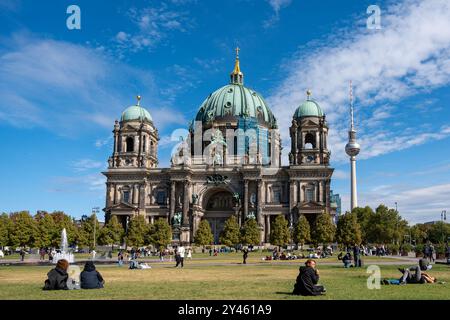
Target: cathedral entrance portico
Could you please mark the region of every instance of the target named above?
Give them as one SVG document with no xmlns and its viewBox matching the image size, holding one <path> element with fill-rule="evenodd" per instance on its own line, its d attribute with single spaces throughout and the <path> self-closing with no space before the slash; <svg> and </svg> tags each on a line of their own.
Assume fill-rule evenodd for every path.
<svg viewBox="0 0 450 320">
<path fill-rule="evenodd" d="M 219 241 L 220 234 L 223 230 L 224 226 L 226 220 L 235 213 L 234 203 L 233 198 L 233 194 L 228 190 L 224 188 L 215 188 L 208 191 L 207 196 L 208 197 L 204 197 L 203 205 L 204 213 L 204 218 L 209 222 L 214 239 L 214 243 L 218 245 Z"/>
</svg>

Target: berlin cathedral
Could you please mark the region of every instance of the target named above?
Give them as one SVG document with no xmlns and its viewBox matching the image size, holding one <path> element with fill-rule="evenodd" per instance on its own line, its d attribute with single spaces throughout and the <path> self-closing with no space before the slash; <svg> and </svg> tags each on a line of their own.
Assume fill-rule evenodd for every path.
<svg viewBox="0 0 450 320">
<path fill-rule="evenodd" d="M 330 157 L 327 138 L 328 128 L 324 112 L 308 90 L 306 101 L 300 103 L 293 114 L 290 135 L 289 165 L 281 166 L 281 142 L 276 118 L 262 96 L 254 90 L 244 86 L 244 76 L 240 69 L 239 52 L 236 48 L 236 61 L 228 84 L 211 93 L 200 106 L 196 116 L 189 125 L 189 134 L 181 140 L 177 151 L 172 155 L 170 168 L 158 168 L 158 130 L 148 110 L 141 106 L 139 96 L 136 104 L 124 110 L 119 121 L 115 121 L 113 133 L 114 137 L 113 153 L 108 160 L 106 191 L 105 221 L 115 214 L 126 229 L 130 217 L 141 215 L 151 224 L 157 219 L 166 219 L 172 226 L 174 243 L 192 244 L 201 219 L 209 221 L 216 245 L 225 222 L 231 215 L 235 215 L 240 225 L 247 219 L 256 219 L 260 229 L 260 244 L 269 244 L 271 225 L 277 215 L 284 215 L 292 228 L 300 215 L 305 215 L 310 224 L 314 223 L 315 217 L 323 211 L 335 216 L 337 207 L 333 199 L 330 187 L 333 170 L 329 165 Z"/>
</svg>

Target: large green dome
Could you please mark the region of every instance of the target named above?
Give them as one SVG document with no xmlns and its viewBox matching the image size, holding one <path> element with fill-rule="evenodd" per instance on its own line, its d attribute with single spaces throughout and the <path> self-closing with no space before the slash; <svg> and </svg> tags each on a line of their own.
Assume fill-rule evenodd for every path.
<svg viewBox="0 0 450 320">
<path fill-rule="evenodd" d="M 225 121 L 243 117 L 252 117 L 257 119 L 258 123 L 270 128 L 276 128 L 277 126 L 276 119 L 264 100 L 262 96 L 255 91 L 237 83 L 231 83 L 220 88 L 209 95 L 202 104 L 196 116 L 195 120 L 207 123 L 218 120 Z"/>
<path fill-rule="evenodd" d="M 308 99 L 299 106 L 296 110 L 294 114 L 294 118 L 309 117 L 323 117 L 324 115 L 322 110 L 318 103 L 313 100 L 309 99 Z"/>
<path fill-rule="evenodd" d="M 153 121 L 151 116 L 149 112 L 144 108 L 138 105 L 134 105 L 129 107 L 123 112 L 121 117 L 121 121 L 130 121 L 137 120 L 142 121 L 147 120 L 151 122 Z"/>
</svg>

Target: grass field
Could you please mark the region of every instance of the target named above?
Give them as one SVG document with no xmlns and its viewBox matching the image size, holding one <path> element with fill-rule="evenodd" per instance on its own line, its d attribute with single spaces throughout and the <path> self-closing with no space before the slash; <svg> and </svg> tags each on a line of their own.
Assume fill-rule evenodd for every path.
<svg viewBox="0 0 450 320">
<path fill-rule="evenodd" d="M 130 270 L 125 266 L 97 266 L 106 281 L 105 288 L 101 290 L 47 291 L 41 290 L 49 267 L 39 266 L 8 266 L 0 267 L 0 300 L 13 299 L 177 299 L 324 299 L 450 299 L 450 268 L 444 265 L 435 265 L 430 273 L 446 284 L 407 285 L 403 286 L 394 285 L 382 286 L 380 290 L 368 290 L 366 284 L 368 275 L 365 268 L 357 269 L 345 269 L 339 266 L 319 264 L 321 283 L 327 287 L 327 295 L 320 297 L 300 297 L 291 295 L 300 262 L 289 264 L 262 263 L 251 265 L 244 265 L 229 261 L 225 266 L 206 265 L 188 262 L 183 269 L 174 269 L 171 264 L 155 264 L 152 269 L 140 270 Z M 381 265 L 382 277 L 399 278 L 397 267 L 401 265 Z"/>
</svg>

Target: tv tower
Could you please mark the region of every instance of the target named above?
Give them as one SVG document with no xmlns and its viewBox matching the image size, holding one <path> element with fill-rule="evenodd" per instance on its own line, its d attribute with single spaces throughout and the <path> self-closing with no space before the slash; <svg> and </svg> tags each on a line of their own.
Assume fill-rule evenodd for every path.
<svg viewBox="0 0 450 320">
<path fill-rule="evenodd" d="M 357 194 L 357 190 L 356 167 L 356 157 L 360 151 L 360 146 L 356 140 L 356 131 L 354 127 L 354 115 L 353 98 L 353 94 L 352 81 L 350 81 L 350 120 L 351 118 L 350 125 L 350 129 L 348 133 L 349 137 L 349 141 L 345 148 L 346 153 L 350 156 L 351 174 L 351 207 L 350 205 L 351 210 L 358 207 Z"/>
</svg>

